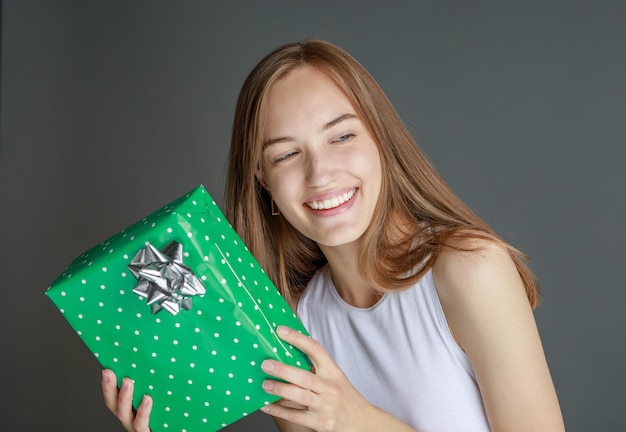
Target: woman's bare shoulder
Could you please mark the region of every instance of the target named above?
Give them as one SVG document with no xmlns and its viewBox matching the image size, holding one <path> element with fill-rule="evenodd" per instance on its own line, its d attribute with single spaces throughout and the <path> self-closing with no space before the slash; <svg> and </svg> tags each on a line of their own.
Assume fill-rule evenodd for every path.
<svg viewBox="0 0 626 432">
<path fill-rule="evenodd" d="M 465 237 L 452 240 L 439 254 L 433 268 L 438 284 L 438 289 L 455 292 L 462 295 L 466 289 L 479 289 L 485 285 L 490 286 L 497 280 L 504 282 L 501 278 L 506 277 L 506 282 L 517 282 L 522 284 L 518 271 L 508 250 L 504 245 L 490 239 L 469 237 Z"/>
<path fill-rule="evenodd" d="M 490 317 L 501 316 L 501 311 L 508 308 L 531 310 L 523 282 L 512 258 L 505 246 L 487 239 L 475 238 L 464 238 L 456 240 L 441 252 L 432 268 L 438 294 L 448 322 L 458 343 L 464 348 L 477 335 L 472 331 L 488 323 Z"/>
</svg>

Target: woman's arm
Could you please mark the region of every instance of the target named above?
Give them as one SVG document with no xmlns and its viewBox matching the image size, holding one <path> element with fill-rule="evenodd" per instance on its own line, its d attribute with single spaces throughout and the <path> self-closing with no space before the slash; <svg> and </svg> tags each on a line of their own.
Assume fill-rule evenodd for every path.
<svg viewBox="0 0 626 432">
<path fill-rule="evenodd" d="M 459 346 L 466 352 L 475 372 L 491 428 L 495 432 L 522 431 L 564 431 L 564 425 L 557 397 L 548 368 L 533 313 L 528 301 L 522 281 L 512 260 L 504 248 L 491 242 L 480 240 L 470 240 L 469 246 L 480 248 L 472 253 L 449 249 L 441 254 L 433 268 L 438 293 L 450 328 Z"/>
<path fill-rule="evenodd" d="M 319 342 L 296 331 L 280 326 L 277 331 L 284 341 L 298 348 L 308 355 L 313 365 L 313 371 L 308 371 L 271 360 L 264 361 L 262 367 L 265 372 L 286 382 L 267 380 L 262 385 L 267 392 L 285 399 L 261 409 L 274 417 L 281 432 L 301 432 L 313 430 L 318 432 L 335 431 L 349 432 L 354 431 L 361 432 L 391 430 L 395 432 L 416 431 L 388 413 L 370 404 L 352 385 L 347 378 L 326 352 Z"/>
</svg>

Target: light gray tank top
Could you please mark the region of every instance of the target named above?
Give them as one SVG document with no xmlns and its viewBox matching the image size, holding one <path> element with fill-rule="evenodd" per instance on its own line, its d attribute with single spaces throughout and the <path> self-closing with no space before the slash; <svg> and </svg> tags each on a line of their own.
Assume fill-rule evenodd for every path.
<svg viewBox="0 0 626 432">
<path fill-rule="evenodd" d="M 298 314 L 311 335 L 321 343 L 352 383 L 369 402 L 383 409 L 421 432 L 452 432 L 456 431 L 479 432 L 490 430 L 473 370 L 467 357 L 454 340 L 448 327 L 437 293 L 431 269 L 413 288 L 386 294 L 371 308 L 356 308 L 343 301 L 333 285 L 328 266 L 324 266 L 312 279 L 298 305 Z"/>
</svg>

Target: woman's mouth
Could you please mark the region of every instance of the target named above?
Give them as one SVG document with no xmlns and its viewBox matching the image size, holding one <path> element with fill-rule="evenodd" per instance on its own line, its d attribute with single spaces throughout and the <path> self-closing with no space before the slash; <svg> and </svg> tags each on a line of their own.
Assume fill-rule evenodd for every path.
<svg viewBox="0 0 626 432">
<path fill-rule="evenodd" d="M 348 201 L 355 195 L 356 189 L 353 189 L 340 195 L 334 196 L 334 197 L 322 200 L 307 201 L 305 204 L 309 207 L 314 210 L 327 210 L 332 209 L 338 207 Z"/>
</svg>

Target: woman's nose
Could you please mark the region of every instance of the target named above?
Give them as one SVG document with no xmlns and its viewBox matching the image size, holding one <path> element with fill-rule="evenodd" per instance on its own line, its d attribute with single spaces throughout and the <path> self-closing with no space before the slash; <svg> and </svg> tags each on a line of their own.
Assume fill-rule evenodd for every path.
<svg viewBox="0 0 626 432">
<path fill-rule="evenodd" d="M 336 163 L 332 157 L 327 151 L 322 150 L 320 151 L 312 152 L 307 155 L 307 161 L 305 169 L 305 173 L 307 184 L 312 187 L 318 187 L 323 186 L 333 181 L 335 177 Z"/>
</svg>

